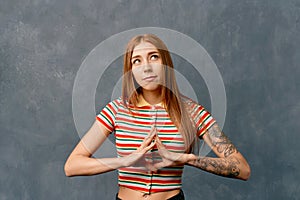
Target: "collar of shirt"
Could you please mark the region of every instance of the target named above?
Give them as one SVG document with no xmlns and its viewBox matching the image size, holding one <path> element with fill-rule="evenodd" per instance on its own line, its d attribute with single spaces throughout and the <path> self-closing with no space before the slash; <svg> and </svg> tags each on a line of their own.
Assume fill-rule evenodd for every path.
<svg viewBox="0 0 300 200">
<path fill-rule="evenodd" d="M 159 104 L 154 104 L 152 105 L 144 99 L 143 95 L 140 94 L 138 97 L 138 102 L 136 106 L 138 107 L 151 106 L 159 106 L 164 108 L 164 106 L 162 102 L 158 103 Z"/>
</svg>

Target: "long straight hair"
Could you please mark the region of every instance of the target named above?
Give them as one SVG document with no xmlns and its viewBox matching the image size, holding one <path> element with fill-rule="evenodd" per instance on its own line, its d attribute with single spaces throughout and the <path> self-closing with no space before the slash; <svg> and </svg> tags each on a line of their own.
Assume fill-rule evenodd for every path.
<svg viewBox="0 0 300 200">
<path fill-rule="evenodd" d="M 165 44 L 156 36 L 152 34 L 146 34 L 144 35 L 138 35 L 131 39 L 127 45 L 126 51 L 124 57 L 123 79 L 122 88 L 122 98 L 125 105 L 127 105 L 126 101 L 130 104 L 137 105 L 138 101 L 138 97 L 142 91 L 141 88 L 135 80 L 132 73 L 132 64 L 131 60 L 134 48 L 142 42 L 146 42 L 150 43 L 156 47 L 161 57 L 164 70 L 162 87 L 161 88 L 162 102 L 166 109 L 172 121 L 180 132 L 184 140 L 185 152 L 191 152 L 196 138 L 196 130 L 195 125 L 188 110 L 188 106 L 182 101 L 180 92 L 177 85 L 175 76 L 173 63 L 169 52 Z"/>
</svg>

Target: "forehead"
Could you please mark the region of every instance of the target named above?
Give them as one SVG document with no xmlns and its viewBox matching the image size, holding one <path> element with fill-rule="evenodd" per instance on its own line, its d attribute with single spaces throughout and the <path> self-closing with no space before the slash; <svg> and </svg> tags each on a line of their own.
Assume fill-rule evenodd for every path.
<svg viewBox="0 0 300 200">
<path fill-rule="evenodd" d="M 152 44 L 148 42 L 141 42 L 140 44 L 136 45 L 134 49 L 133 48 L 133 52 L 132 57 L 133 57 L 140 54 L 149 52 L 158 51 L 158 49 Z"/>
</svg>

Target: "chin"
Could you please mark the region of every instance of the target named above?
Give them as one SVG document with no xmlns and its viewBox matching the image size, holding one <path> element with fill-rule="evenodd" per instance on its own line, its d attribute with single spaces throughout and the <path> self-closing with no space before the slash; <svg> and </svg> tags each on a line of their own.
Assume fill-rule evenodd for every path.
<svg viewBox="0 0 300 200">
<path fill-rule="evenodd" d="M 153 84 L 149 84 L 147 85 L 146 85 L 142 87 L 144 90 L 151 91 L 160 90 L 161 88 L 161 86 L 156 84 L 155 85 Z"/>
</svg>

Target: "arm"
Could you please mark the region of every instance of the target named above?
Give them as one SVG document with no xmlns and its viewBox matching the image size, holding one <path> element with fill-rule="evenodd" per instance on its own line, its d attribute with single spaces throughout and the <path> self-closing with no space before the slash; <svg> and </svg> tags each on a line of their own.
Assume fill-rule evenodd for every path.
<svg viewBox="0 0 300 200">
<path fill-rule="evenodd" d="M 236 178 L 244 180 L 248 179 L 250 175 L 250 168 L 247 162 L 240 152 L 236 148 L 220 129 L 216 123 L 203 135 L 204 141 L 211 147 L 214 152 L 218 157 L 218 158 L 205 157 L 201 158 L 202 157 L 191 156 L 187 164 L 215 174 L 227 177 Z"/>
<path fill-rule="evenodd" d="M 199 157 L 193 154 L 189 154 L 183 153 L 183 154 L 171 152 L 167 150 L 160 140 L 158 136 L 156 138 L 156 143 L 158 148 L 158 152 L 161 156 L 163 160 L 162 162 L 156 164 L 155 167 L 157 169 L 168 166 L 182 164 L 187 164 L 218 175 L 232 178 L 236 178 L 244 180 L 248 179 L 250 175 L 250 168 L 247 162 L 240 152 L 239 153 L 235 147 L 225 135 L 221 131 L 217 124 L 214 124 L 203 136 L 204 141 L 210 146 L 218 158 L 206 157 Z"/>
<path fill-rule="evenodd" d="M 95 120 L 95 121 L 91 128 L 87 132 L 77 145 L 69 156 L 65 164 L 64 168 L 66 176 L 86 175 L 90 175 L 97 174 L 113 170 L 121 166 L 120 159 L 116 158 L 107 158 L 97 159 L 91 157 L 94 152 L 98 149 L 105 140 L 109 134 L 109 132 L 99 121 Z"/>
<path fill-rule="evenodd" d="M 148 151 L 155 145 L 151 142 L 155 134 L 152 130 L 144 140 L 140 147 L 135 151 L 129 155 L 125 157 L 111 158 L 91 158 L 92 154 L 98 149 L 105 140 L 110 133 L 97 119 L 92 126 L 81 140 L 74 149 L 68 158 L 65 164 L 64 168 L 66 176 L 91 175 L 98 174 L 114 170 L 118 168 L 123 167 L 130 166 L 136 162 Z"/>
</svg>

